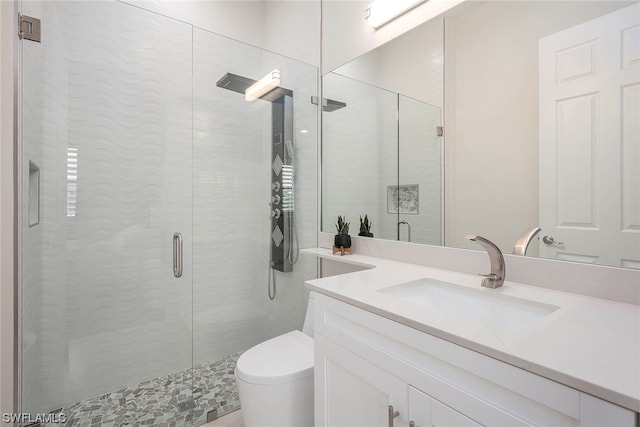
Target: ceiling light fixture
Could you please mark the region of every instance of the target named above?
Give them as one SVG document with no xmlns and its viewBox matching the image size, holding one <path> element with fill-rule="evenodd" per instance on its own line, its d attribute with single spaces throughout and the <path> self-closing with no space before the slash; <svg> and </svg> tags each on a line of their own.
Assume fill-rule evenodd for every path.
<svg viewBox="0 0 640 427">
<path fill-rule="evenodd" d="M 245 101 L 253 101 L 263 96 L 271 91 L 280 85 L 280 70 L 275 69 L 262 78 L 252 85 L 248 87 L 245 91 Z"/>
<path fill-rule="evenodd" d="M 426 2 L 428 0 L 376 0 L 368 6 L 365 12 L 365 17 L 368 23 L 375 29 L 379 28 L 417 6 L 422 3 Z"/>
</svg>

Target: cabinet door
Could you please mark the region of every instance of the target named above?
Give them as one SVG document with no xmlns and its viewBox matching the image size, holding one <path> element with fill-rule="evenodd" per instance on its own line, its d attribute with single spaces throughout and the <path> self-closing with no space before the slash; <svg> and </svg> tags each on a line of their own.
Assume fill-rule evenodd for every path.
<svg viewBox="0 0 640 427">
<path fill-rule="evenodd" d="M 388 427 L 389 383 L 389 374 L 366 360 L 324 338 L 321 334 L 315 334 L 315 425 L 326 427 Z"/>
<path fill-rule="evenodd" d="M 434 399 L 413 387 L 408 386 L 408 410 L 409 420 L 414 422 L 415 427 L 480 427 L 481 425 L 451 408 Z"/>
</svg>

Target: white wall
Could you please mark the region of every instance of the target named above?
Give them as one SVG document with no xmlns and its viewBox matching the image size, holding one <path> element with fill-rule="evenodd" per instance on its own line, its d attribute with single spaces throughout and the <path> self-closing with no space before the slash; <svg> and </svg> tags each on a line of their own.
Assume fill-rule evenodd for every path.
<svg viewBox="0 0 640 427">
<path fill-rule="evenodd" d="M 230 38 L 260 47 L 264 47 L 265 39 L 264 35 L 265 27 L 265 2 L 251 0 L 243 1 L 222 0 L 218 1 L 199 1 L 185 0 L 181 1 L 171 0 L 124 0 L 124 2 L 191 24 L 202 29 L 220 34 Z"/>
<path fill-rule="evenodd" d="M 443 104 L 444 52 L 444 27 L 442 19 L 433 19 L 352 60 L 336 69 L 335 72 L 372 85 L 408 96 L 441 108 Z"/>
<path fill-rule="evenodd" d="M 322 41 L 322 74 L 329 72 L 359 56 L 377 47 L 440 14 L 462 2 L 461 0 L 430 1 L 420 5 L 377 30 L 373 29 L 365 20 L 365 9 L 372 2 L 368 0 L 350 1 L 330 1 L 323 1 L 322 20 L 323 24 Z"/>
<path fill-rule="evenodd" d="M 447 34 L 446 58 L 447 62 L 445 127 L 446 195 L 446 246 L 476 249 L 477 245 L 464 239 L 464 234 L 469 233 L 487 236 L 506 252 L 511 250 L 519 234 L 527 228 L 538 225 L 538 39 L 621 7 L 629 2 L 509 2 L 495 1 L 480 5 L 446 22 Z M 537 255 L 534 246 L 528 254 Z"/>
<path fill-rule="evenodd" d="M 276 53 L 319 67 L 320 63 L 320 0 L 269 0 L 264 3 L 264 36 L 261 44 L 255 44 L 258 46 Z"/>
<path fill-rule="evenodd" d="M 0 50 L 2 57 L 0 63 L 0 196 L 0 380 L 0 411 L 10 413 L 15 411 L 14 381 L 15 377 L 14 368 L 15 361 L 14 356 L 14 295 L 14 199 L 13 135 L 14 129 L 13 122 L 14 104 L 13 89 L 14 50 L 13 46 L 15 39 L 14 28 L 14 4 L 10 1 L 2 1 L 0 5 Z"/>
<path fill-rule="evenodd" d="M 379 86 L 441 108 L 443 104 L 444 70 L 443 64 L 444 58 L 444 27 L 442 19 L 434 19 L 402 35 L 385 44 L 378 49 L 379 55 L 378 82 Z"/>
<path fill-rule="evenodd" d="M 197 27 L 316 66 L 320 65 L 320 0 L 245 0 L 241 1 L 225 0 L 198 1 L 156 0 L 123 0 L 126 2 L 191 24 Z"/>
</svg>

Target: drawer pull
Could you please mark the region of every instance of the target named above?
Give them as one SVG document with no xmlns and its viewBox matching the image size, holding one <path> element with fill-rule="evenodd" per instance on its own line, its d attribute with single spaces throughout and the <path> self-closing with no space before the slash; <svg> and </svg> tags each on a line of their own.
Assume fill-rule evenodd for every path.
<svg viewBox="0 0 640 427">
<path fill-rule="evenodd" d="M 398 411 L 394 411 L 394 409 L 392 405 L 389 405 L 388 408 L 388 415 L 389 427 L 394 427 L 394 419 L 399 416 L 399 412 Z"/>
</svg>

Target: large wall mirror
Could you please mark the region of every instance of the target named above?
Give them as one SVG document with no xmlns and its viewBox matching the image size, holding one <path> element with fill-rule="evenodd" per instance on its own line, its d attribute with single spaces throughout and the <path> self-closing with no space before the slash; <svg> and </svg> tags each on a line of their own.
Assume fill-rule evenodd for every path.
<svg viewBox="0 0 640 427">
<path fill-rule="evenodd" d="M 510 253 L 522 232 L 535 226 L 543 229 L 532 241 L 525 255 L 640 269 L 640 4 L 636 1 L 468 1 L 323 76 L 322 231 L 333 232 L 336 217 L 344 214 L 351 223 L 352 234 L 357 236 L 359 217 L 368 214 L 375 237 L 473 249 L 478 248 L 463 238 L 467 232 L 491 238 L 506 253 Z"/>
</svg>

